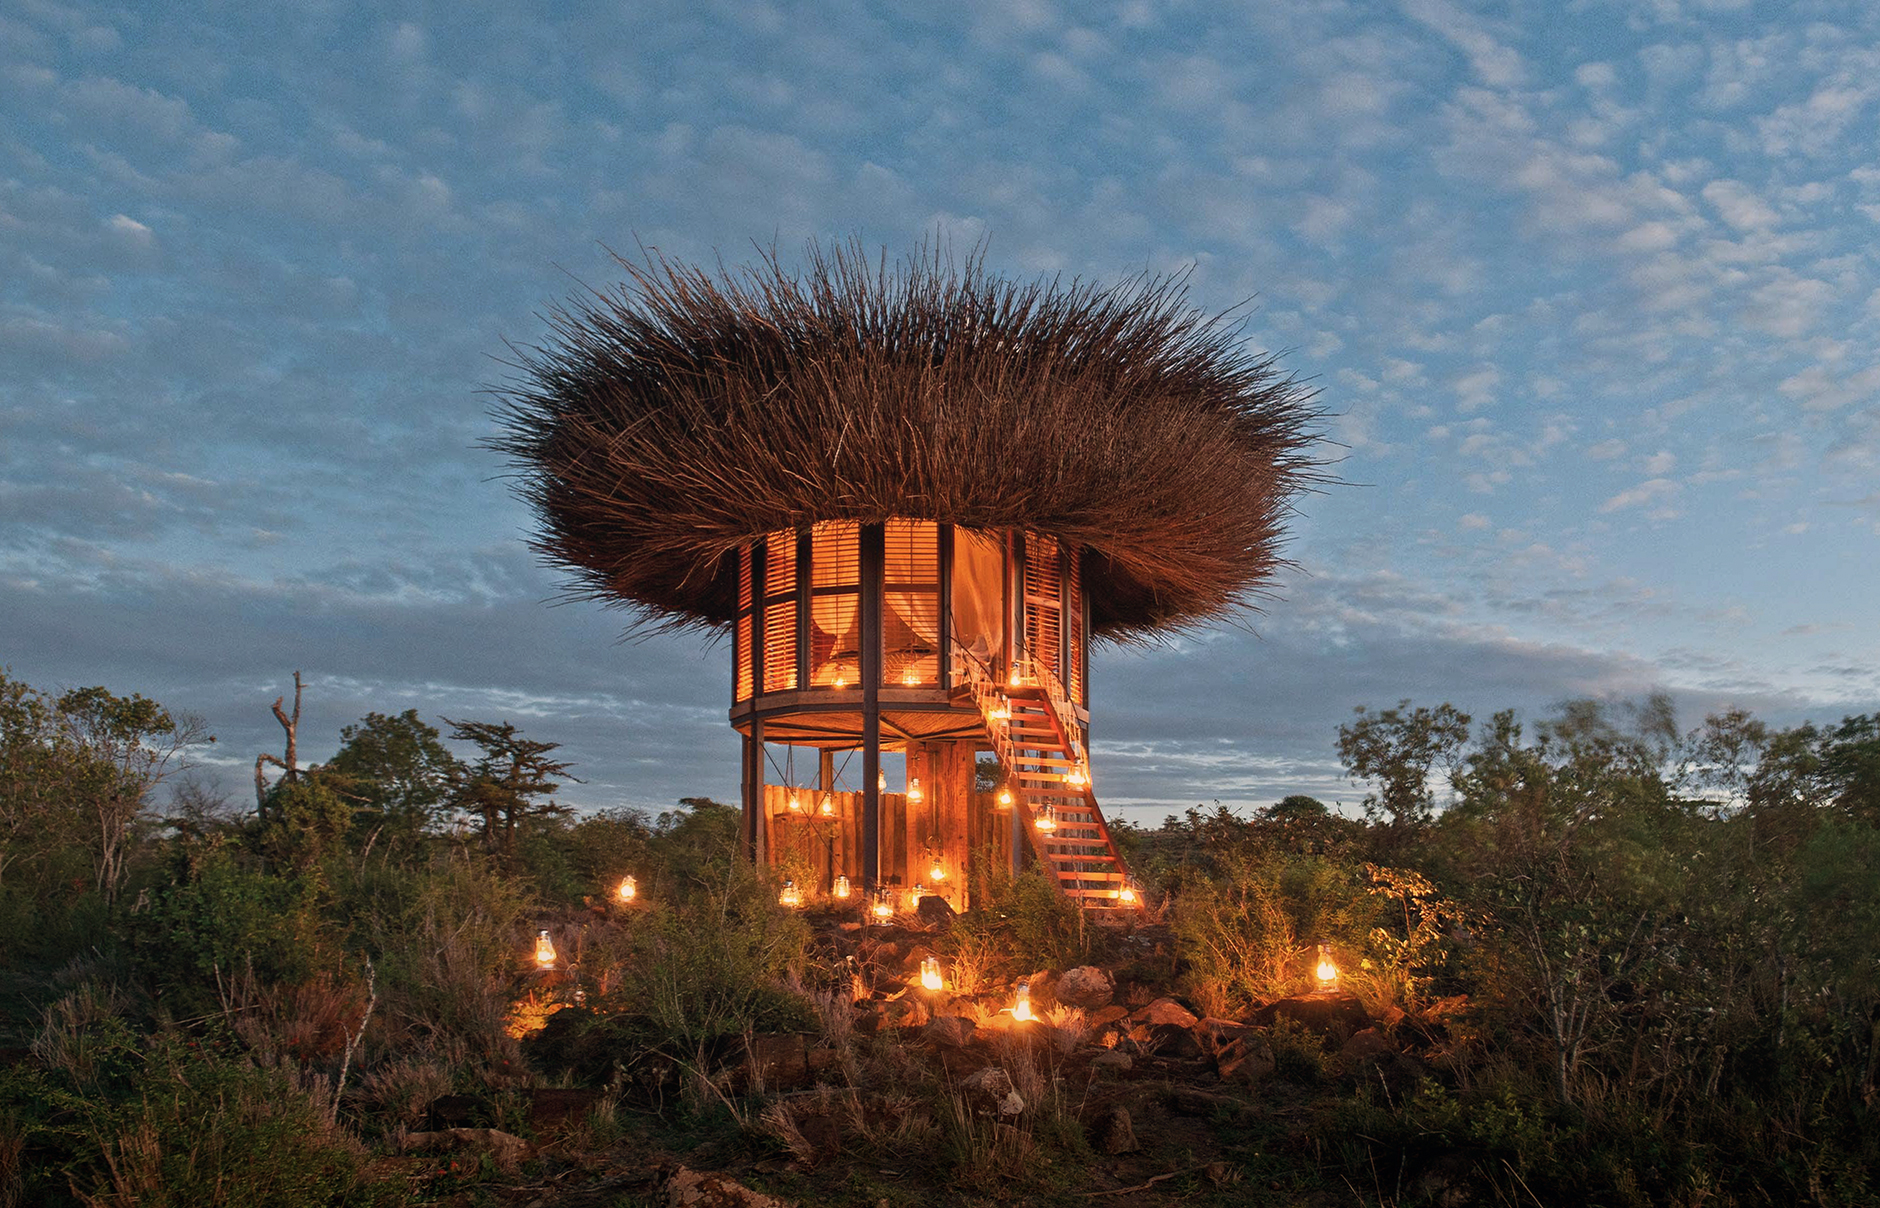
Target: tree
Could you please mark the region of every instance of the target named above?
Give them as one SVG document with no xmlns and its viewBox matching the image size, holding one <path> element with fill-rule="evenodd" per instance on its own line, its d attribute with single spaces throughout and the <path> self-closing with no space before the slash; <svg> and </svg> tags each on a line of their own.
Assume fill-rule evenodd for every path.
<svg viewBox="0 0 1880 1208">
<path fill-rule="evenodd" d="M 174 714 L 139 694 L 121 698 L 100 687 L 70 690 L 59 698 L 56 708 L 59 729 L 69 748 L 84 757 L 74 768 L 77 794 L 90 825 L 95 887 L 107 903 L 114 901 L 125 876 L 128 838 L 133 824 L 145 810 L 150 792 L 170 774 L 183 766 L 188 748 L 215 740 L 201 719 L 185 714 Z"/>
<path fill-rule="evenodd" d="M 518 829 L 530 820 L 564 816 L 572 810 L 548 800 L 559 788 L 556 778 L 566 776 L 570 763 L 547 758 L 561 744 L 523 739 L 512 723 L 457 722 L 442 718 L 452 728 L 451 739 L 475 744 L 484 752 L 473 766 L 459 765 L 452 778 L 451 806 L 476 819 L 486 851 L 508 863 L 514 860 Z"/>
<path fill-rule="evenodd" d="M 354 831 L 404 848 L 416 844 L 451 798 L 453 778 L 461 772 L 461 764 L 442 743 L 439 731 L 421 720 L 414 709 L 393 717 L 372 711 L 359 724 L 343 727 L 341 749 L 321 769 L 332 784 L 355 804 Z"/>
<path fill-rule="evenodd" d="M 1427 821 L 1434 814 L 1434 798 L 1428 782 L 1438 763 L 1451 766 L 1469 737 L 1470 717 L 1445 702 L 1434 709 L 1420 706 L 1412 710 L 1407 699 L 1394 708 L 1371 714 L 1365 705 L 1356 707 L 1357 722 L 1339 727 L 1338 750 L 1350 779 L 1372 781 L 1377 788 L 1364 799 L 1367 817 L 1384 817 L 1393 829 L 1407 828 Z"/>
</svg>

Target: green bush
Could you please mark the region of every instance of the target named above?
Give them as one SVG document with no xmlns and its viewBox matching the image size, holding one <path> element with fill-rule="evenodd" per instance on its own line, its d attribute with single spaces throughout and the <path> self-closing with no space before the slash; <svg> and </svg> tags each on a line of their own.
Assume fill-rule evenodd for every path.
<svg viewBox="0 0 1880 1208">
<path fill-rule="evenodd" d="M 262 984 L 303 981 L 331 966 L 339 955 L 320 914 L 318 885 L 312 878 L 295 875 L 275 875 L 250 866 L 225 849 L 209 856 L 190 879 L 156 891 L 146 909 L 130 914 L 126 924 L 133 954 L 175 1016 L 201 1014 L 217 1007 L 216 980 L 251 971 Z"/>
</svg>

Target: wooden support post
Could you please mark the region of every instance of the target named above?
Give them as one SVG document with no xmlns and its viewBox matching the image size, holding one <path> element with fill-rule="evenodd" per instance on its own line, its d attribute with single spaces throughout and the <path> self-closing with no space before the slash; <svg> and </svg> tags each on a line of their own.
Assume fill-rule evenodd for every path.
<svg viewBox="0 0 1880 1208">
<path fill-rule="evenodd" d="M 862 525 L 859 536 L 861 652 L 863 770 L 861 843 L 863 876 L 869 890 L 879 886 L 883 874 L 881 854 L 881 797 L 878 783 L 880 768 L 880 713 L 879 694 L 883 671 L 883 605 L 885 565 L 885 527 L 879 523 Z"/>
</svg>

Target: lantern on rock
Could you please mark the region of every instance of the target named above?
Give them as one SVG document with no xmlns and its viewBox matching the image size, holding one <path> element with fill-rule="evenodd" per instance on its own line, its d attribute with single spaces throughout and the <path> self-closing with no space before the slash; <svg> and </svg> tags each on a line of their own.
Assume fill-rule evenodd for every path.
<svg viewBox="0 0 1880 1208">
<path fill-rule="evenodd" d="M 893 903 L 889 891 L 883 890 L 876 893 L 875 897 L 870 909 L 871 916 L 878 925 L 887 925 L 892 919 L 895 913 Z"/>
<path fill-rule="evenodd" d="M 553 967 L 557 959 L 557 953 L 547 929 L 540 929 L 535 943 L 534 958 L 539 967 L 546 969 Z"/>
<path fill-rule="evenodd" d="M 783 906 L 789 908 L 796 908 L 802 906 L 802 897 L 801 893 L 793 880 L 785 880 L 778 902 Z"/>
<path fill-rule="evenodd" d="M 1015 1020 L 1030 1020 L 1034 1018 L 1030 999 L 1029 982 L 1021 981 L 1016 985 L 1012 1015 Z"/>
<path fill-rule="evenodd" d="M 851 896 L 851 888 L 849 878 L 845 875 L 836 876 L 832 889 L 832 896 L 837 899 L 846 900 Z"/>
<path fill-rule="evenodd" d="M 1338 977 L 1338 970 L 1325 945 L 1321 944 L 1318 948 L 1318 956 L 1315 971 L 1315 975 L 1322 988 L 1329 989 L 1335 985 Z"/>
<path fill-rule="evenodd" d="M 945 988 L 939 961 L 937 957 L 930 956 L 923 959 L 921 963 L 920 980 L 923 988 L 930 991 L 937 991 Z"/>
<path fill-rule="evenodd" d="M 633 875 L 627 875 L 621 880 L 617 888 L 617 899 L 623 903 L 633 903 L 637 898 L 637 880 Z"/>
</svg>

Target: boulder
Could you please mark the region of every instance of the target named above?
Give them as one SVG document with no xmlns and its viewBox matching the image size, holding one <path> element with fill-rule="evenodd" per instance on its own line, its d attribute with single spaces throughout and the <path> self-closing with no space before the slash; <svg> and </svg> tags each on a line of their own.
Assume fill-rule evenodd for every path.
<svg viewBox="0 0 1880 1208">
<path fill-rule="evenodd" d="M 1120 1004 L 1112 1004 L 1090 1012 L 1086 1018 L 1086 1023 L 1094 1031 L 1127 1018 L 1130 1012 L 1128 1008 Z"/>
<path fill-rule="evenodd" d="M 1107 1072 L 1120 1074 L 1129 1071 L 1133 1065 L 1133 1060 L 1129 1054 L 1113 1050 L 1098 1054 L 1090 1060 L 1090 1070 L 1097 1072 Z"/>
<path fill-rule="evenodd" d="M 1198 1018 L 1177 1000 L 1162 996 L 1128 1016 L 1132 1023 L 1144 1025 L 1175 1025 L 1189 1029 L 1196 1027 L 1199 1022 Z"/>
<path fill-rule="evenodd" d="M 1099 1122 L 1095 1132 L 1096 1149 L 1107 1155 L 1114 1156 L 1140 1151 L 1140 1146 L 1133 1131 L 1132 1121 L 1127 1108 L 1117 1104 Z"/>
<path fill-rule="evenodd" d="M 1059 1003 L 1089 1011 L 1100 1009 L 1110 1004 L 1114 995 L 1114 981 L 1103 969 L 1093 966 L 1079 966 L 1066 971 L 1056 982 L 1052 992 Z"/>
<path fill-rule="evenodd" d="M 1009 1075 L 1004 1069 L 996 1066 L 988 1066 L 975 1072 L 961 1081 L 961 1089 L 973 1097 L 980 1097 L 996 1102 L 1013 1092 L 1014 1088 Z"/>
<path fill-rule="evenodd" d="M 1194 1028 L 1175 1023 L 1150 1024 L 1148 1047 L 1158 1055 L 1181 1059 L 1192 1059 L 1207 1055 L 1207 1049 L 1201 1037 Z"/>
<path fill-rule="evenodd" d="M 934 1045 L 955 1048 L 963 1048 L 970 1042 L 977 1027 L 973 1020 L 957 1016 L 937 1016 L 922 1029 L 922 1039 Z"/>
<path fill-rule="evenodd" d="M 1353 1034 L 1370 1026 L 1372 1022 L 1359 999 L 1354 995 L 1337 991 L 1322 991 L 1276 1001 L 1265 1006 L 1255 1013 L 1251 1022 L 1263 1026 L 1269 1026 L 1278 1019 L 1289 1019 L 1335 1042 L 1341 1043 Z"/>
<path fill-rule="evenodd" d="M 1248 1085 L 1254 1085 L 1270 1076 L 1277 1068 L 1276 1056 L 1268 1039 L 1256 1032 L 1231 1040 L 1217 1055 L 1217 1067 L 1220 1077 L 1225 1081 L 1235 1081 Z"/>
<path fill-rule="evenodd" d="M 943 897 L 927 895 L 921 898 L 916 908 L 916 916 L 923 923 L 931 926 L 942 927 L 950 926 L 957 913 L 950 903 Z"/>
</svg>

